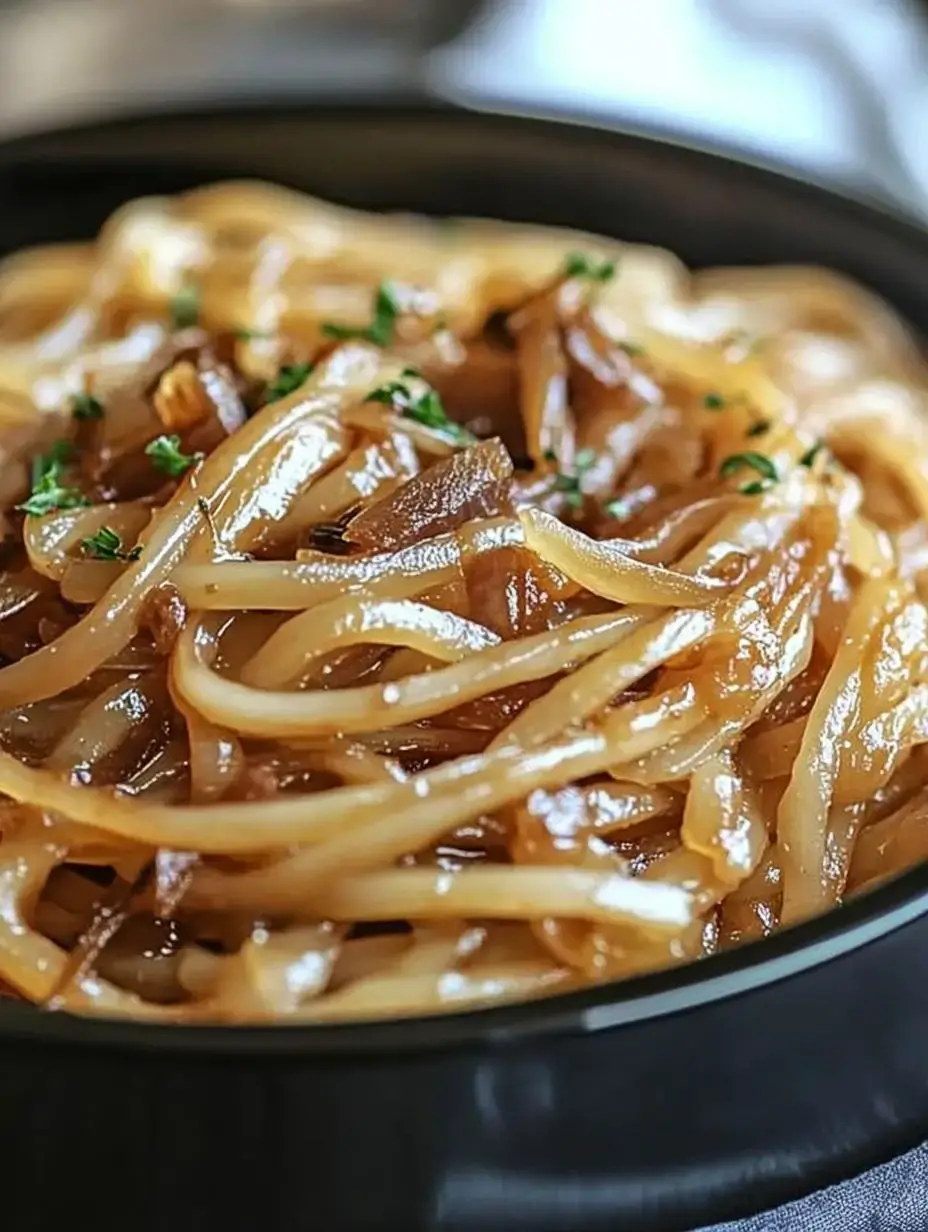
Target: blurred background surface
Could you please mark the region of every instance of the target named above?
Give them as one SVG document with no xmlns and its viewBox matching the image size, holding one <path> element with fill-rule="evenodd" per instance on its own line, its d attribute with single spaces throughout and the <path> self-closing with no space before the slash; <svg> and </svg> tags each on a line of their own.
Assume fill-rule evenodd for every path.
<svg viewBox="0 0 928 1232">
<path fill-rule="evenodd" d="M 242 98 L 415 98 L 424 93 L 472 106 L 544 114 L 561 114 L 652 129 L 789 166 L 866 194 L 884 197 L 928 218 L 928 5 L 922 0 L 0 0 L 0 135 L 150 106 Z"/>
</svg>

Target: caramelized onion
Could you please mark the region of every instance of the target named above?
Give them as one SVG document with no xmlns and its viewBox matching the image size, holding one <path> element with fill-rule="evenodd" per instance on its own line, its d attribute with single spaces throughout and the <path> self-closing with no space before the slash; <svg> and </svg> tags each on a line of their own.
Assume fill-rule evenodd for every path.
<svg viewBox="0 0 928 1232">
<path fill-rule="evenodd" d="M 928 371 L 908 331 L 874 297 L 820 270 L 688 272 L 668 253 L 543 228 L 364 215 L 259 184 L 226 184 L 124 206 L 92 245 L 68 245 L 0 262 L 0 991 L 57 1010 L 173 1022 L 308 1022 L 426 1012 L 549 993 L 693 960 L 819 912 L 927 857 L 928 761 Z"/>
</svg>

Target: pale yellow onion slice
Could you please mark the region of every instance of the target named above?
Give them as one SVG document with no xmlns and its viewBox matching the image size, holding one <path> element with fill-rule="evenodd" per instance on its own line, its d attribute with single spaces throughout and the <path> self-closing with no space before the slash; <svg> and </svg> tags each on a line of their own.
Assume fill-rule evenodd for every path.
<svg viewBox="0 0 928 1232">
<path fill-rule="evenodd" d="M 536 746 L 552 738 L 567 725 L 580 722 L 599 711 L 620 694 L 669 659 L 709 637 L 717 625 L 716 619 L 711 612 L 685 610 L 662 615 L 630 633 L 622 642 L 576 669 L 554 685 L 550 691 L 523 710 L 497 738 L 495 743 L 515 742 L 525 747 Z"/>
<path fill-rule="evenodd" d="M 766 827 L 755 796 L 741 774 L 729 749 L 724 749 L 698 767 L 691 778 L 680 835 L 686 847 L 710 859 L 716 878 L 727 887 L 737 886 L 751 875 L 762 857 L 768 842 Z"/>
<path fill-rule="evenodd" d="M 472 1005 L 527 999 L 570 987 L 574 977 L 569 970 L 539 959 L 525 959 L 499 963 L 479 969 L 451 970 L 436 974 L 396 975 L 376 975 L 311 1000 L 300 1006 L 287 1021 L 318 1022 L 348 1018 L 391 1017 L 462 1008 Z"/>
<path fill-rule="evenodd" d="M 331 557 L 319 552 L 300 552 L 296 562 L 254 561 L 184 564 L 175 571 L 172 580 L 189 606 L 199 611 L 243 609 L 258 610 L 304 610 L 353 590 L 394 599 L 410 598 L 455 578 L 463 549 L 478 555 L 524 542 L 521 527 L 516 520 L 497 519 L 479 522 L 467 529 L 466 537 L 447 533 L 421 543 L 392 551 L 350 558 Z"/>
<path fill-rule="evenodd" d="M 633 877 L 624 872 L 604 873 L 564 867 L 521 865 L 466 869 L 456 874 L 434 869 L 391 869 L 339 878 L 315 895 L 313 905 L 321 916 L 339 920 L 391 920 L 399 918 L 459 919 L 463 918 L 528 919 L 549 915 L 611 923 L 627 923 L 654 934 L 683 930 L 693 919 L 693 896 L 684 886 Z"/>
<path fill-rule="evenodd" d="M 352 813 L 353 827 L 332 831 L 315 846 L 301 850 L 270 867 L 232 875 L 213 870 L 202 870 L 193 881 L 190 901 L 249 908 L 260 902 L 276 901 L 289 908 L 304 899 L 309 889 L 327 884 L 334 877 L 375 868 L 428 845 L 461 821 L 493 810 L 536 789 L 555 786 L 602 771 L 616 759 L 616 743 L 603 731 L 566 736 L 542 749 L 514 754 L 511 747 L 461 761 L 415 776 L 402 786 L 418 798 L 414 803 L 406 802 L 396 811 L 385 809 L 378 815 Z"/>
<path fill-rule="evenodd" d="M 580 531 L 566 525 L 550 514 L 538 508 L 527 508 L 519 511 L 527 545 L 547 562 L 557 567 L 568 577 L 593 593 L 616 602 L 660 606 L 699 606 L 707 604 L 731 589 L 731 584 L 713 578 L 692 576 L 643 562 L 627 554 L 620 541 L 595 541 Z"/>
<path fill-rule="evenodd" d="M 0 750 L 0 791 L 15 799 L 145 845 L 228 854 L 253 852 L 302 843 L 322 843 L 375 822 L 386 824 L 389 841 L 401 851 L 412 850 L 459 823 L 480 813 L 494 799 L 501 804 L 537 786 L 559 786 L 575 776 L 597 773 L 616 760 L 615 750 L 600 733 L 567 737 L 543 750 L 524 753 L 504 748 L 491 755 L 466 756 L 400 782 L 338 788 L 309 795 L 212 806 L 155 805 L 126 798 L 103 789 L 75 787 L 47 771 L 30 767 Z"/>
<path fill-rule="evenodd" d="M 474 621 L 409 600 L 374 600 L 348 596 L 292 618 L 282 625 L 243 667 L 241 674 L 242 683 L 265 689 L 281 688 L 302 677 L 313 663 L 333 650 L 361 644 L 373 644 L 411 648 L 446 663 L 453 663 L 501 642 L 498 636 Z"/>
<path fill-rule="evenodd" d="M 843 746 L 859 717 L 863 680 L 863 658 L 865 649 L 893 602 L 897 584 L 883 579 L 867 579 L 862 585 L 847 622 L 839 651 L 819 692 L 804 730 L 800 750 L 778 811 L 777 857 L 783 872 L 783 922 L 795 922 L 827 904 L 828 888 L 824 870 L 826 823 L 840 769 Z"/>
<path fill-rule="evenodd" d="M 578 620 L 557 629 L 517 641 L 497 644 L 450 666 L 387 683 L 308 693 L 295 693 L 258 689 L 218 676 L 202 660 L 211 640 L 205 632 L 188 628 L 179 640 L 172 659 L 172 683 L 179 696 L 211 721 L 254 736 L 281 737 L 356 732 L 410 723 L 511 685 L 541 679 L 562 669 L 565 663 L 580 661 L 606 648 L 634 628 L 641 618 L 633 614 L 612 613 Z"/>
</svg>

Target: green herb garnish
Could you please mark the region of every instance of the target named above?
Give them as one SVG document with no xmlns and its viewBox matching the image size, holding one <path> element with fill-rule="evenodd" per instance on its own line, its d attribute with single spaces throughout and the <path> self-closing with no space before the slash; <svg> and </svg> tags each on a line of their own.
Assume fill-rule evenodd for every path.
<svg viewBox="0 0 928 1232">
<path fill-rule="evenodd" d="M 587 278 L 593 281 L 604 283 L 609 281 L 615 276 L 617 269 L 617 262 L 613 260 L 599 260 L 579 252 L 570 252 L 564 260 L 564 274 L 570 278 Z"/>
<path fill-rule="evenodd" d="M 625 352 L 630 357 L 636 357 L 646 354 L 646 349 L 642 346 L 632 342 L 622 341 L 617 344 L 621 350 Z"/>
<path fill-rule="evenodd" d="M 364 401 L 371 402 L 376 402 L 395 407 L 402 410 L 413 401 L 413 396 L 408 386 L 403 382 L 398 380 L 387 383 L 371 392 Z"/>
<path fill-rule="evenodd" d="M 200 312 L 200 293 L 198 288 L 195 284 L 188 282 L 172 297 L 170 304 L 170 313 L 172 328 L 178 330 L 192 327 L 198 324 Z"/>
<path fill-rule="evenodd" d="M 370 325 L 362 327 L 343 326 L 335 323 L 324 323 L 321 328 L 325 336 L 336 339 L 363 338 L 381 347 L 387 347 L 393 342 L 396 320 L 401 312 L 401 307 L 392 283 L 383 280 L 379 285 L 375 293 L 373 307 L 373 318 Z"/>
<path fill-rule="evenodd" d="M 765 420 L 760 420 L 747 429 L 746 435 L 751 438 L 758 437 L 767 433 L 770 429 L 771 425 L 769 421 Z"/>
<path fill-rule="evenodd" d="M 577 452 L 574 461 L 574 470 L 570 473 L 559 473 L 555 476 L 554 490 L 565 493 L 565 503 L 574 510 L 579 510 L 583 503 L 583 495 L 581 483 L 584 474 L 595 464 L 597 455 L 593 449 L 585 448 Z"/>
<path fill-rule="evenodd" d="M 31 495 L 16 508 L 33 516 L 42 516 L 56 510 L 85 506 L 89 503 L 79 490 L 62 484 L 62 467 L 71 455 L 72 447 L 68 441 L 59 441 L 54 444 L 48 452 L 33 459 L 31 471 Z"/>
<path fill-rule="evenodd" d="M 417 398 L 403 381 L 392 381 L 371 392 L 365 401 L 383 403 L 399 411 L 403 417 L 419 423 L 440 433 L 456 445 L 464 446 L 473 444 L 476 439 L 471 433 L 448 417 L 437 392 L 429 388 Z"/>
<path fill-rule="evenodd" d="M 172 478 L 178 478 L 204 456 L 199 453 L 191 455 L 184 454 L 180 448 L 180 438 L 176 435 L 166 436 L 162 435 L 149 443 L 145 448 L 145 454 L 151 458 L 155 468 L 165 473 Z"/>
<path fill-rule="evenodd" d="M 119 534 L 107 526 L 103 526 L 93 535 L 81 540 L 81 547 L 85 553 L 95 559 L 109 561 L 133 561 L 138 559 L 142 549 L 140 545 L 127 552 L 123 550 L 122 540 Z"/>
<path fill-rule="evenodd" d="M 725 404 L 724 398 L 719 394 L 715 392 L 711 392 L 706 394 L 703 400 L 704 406 L 708 409 L 714 411 L 722 409 Z"/>
<path fill-rule="evenodd" d="M 270 403 L 287 396 L 301 386 L 312 372 L 313 365 L 309 363 L 301 363 L 281 366 L 274 381 L 268 386 L 265 396 L 266 403 Z"/>
<path fill-rule="evenodd" d="M 741 486 L 739 491 L 747 495 L 757 495 L 779 480 L 779 475 L 773 461 L 764 454 L 749 451 L 743 453 L 731 455 L 721 462 L 719 473 L 722 478 L 730 477 L 745 468 L 754 469 L 761 477 L 761 481 L 751 481 Z"/>
<path fill-rule="evenodd" d="M 605 503 L 603 507 L 605 514 L 610 517 L 617 519 L 623 519 L 629 514 L 629 509 L 627 501 L 622 498 L 615 498 Z"/>
<path fill-rule="evenodd" d="M 800 464 L 805 467 L 811 468 L 820 452 L 824 447 L 824 441 L 818 441 L 809 448 L 800 458 Z"/>
<path fill-rule="evenodd" d="M 248 327 L 238 327 L 233 331 L 236 338 L 243 341 L 260 340 L 272 339 L 275 335 L 274 331 L 253 329 Z"/>
<path fill-rule="evenodd" d="M 33 488 L 48 477 L 59 478 L 61 468 L 70 458 L 72 454 L 72 447 L 69 441 L 59 440 L 52 445 L 47 453 L 38 455 L 33 458 L 31 466 L 31 480 Z"/>
<path fill-rule="evenodd" d="M 81 421 L 97 420 L 104 417 L 104 409 L 98 399 L 87 393 L 78 393 L 72 399 L 72 415 L 74 419 Z"/>
</svg>

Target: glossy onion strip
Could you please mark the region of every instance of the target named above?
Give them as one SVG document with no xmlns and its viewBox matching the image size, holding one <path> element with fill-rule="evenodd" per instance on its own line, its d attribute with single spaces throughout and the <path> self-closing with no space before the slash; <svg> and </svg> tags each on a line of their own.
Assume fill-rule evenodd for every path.
<svg viewBox="0 0 928 1232">
<path fill-rule="evenodd" d="M 445 662 L 458 662 L 473 653 L 499 643 L 499 638 L 484 627 L 458 616 L 407 600 L 370 600 L 345 598 L 296 617 L 281 626 L 241 671 L 242 682 L 262 688 L 281 687 L 305 674 L 313 661 L 334 650 L 352 645 L 372 643 L 407 647 Z"/>
</svg>

